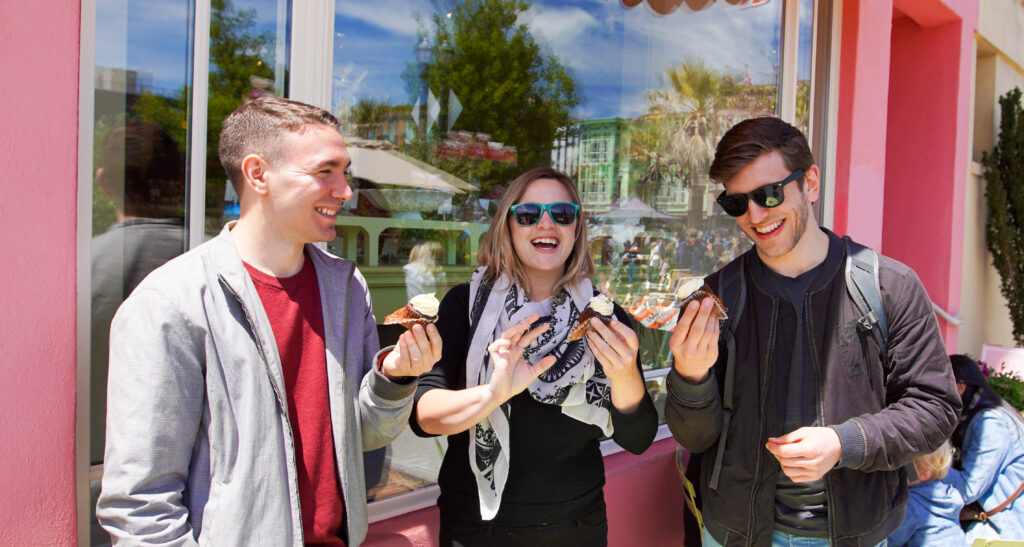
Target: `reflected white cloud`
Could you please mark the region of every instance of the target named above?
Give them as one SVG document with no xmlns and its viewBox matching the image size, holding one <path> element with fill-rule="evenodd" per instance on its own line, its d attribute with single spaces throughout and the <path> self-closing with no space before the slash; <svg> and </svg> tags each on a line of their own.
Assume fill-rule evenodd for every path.
<svg viewBox="0 0 1024 547">
<path fill-rule="evenodd" d="M 417 23 L 411 14 L 418 13 L 424 16 L 424 22 L 428 19 L 431 12 L 431 6 L 429 2 L 410 0 L 376 0 L 369 2 L 362 0 L 337 0 L 335 7 L 336 16 L 355 20 L 399 35 L 415 37 L 418 30 Z"/>
</svg>

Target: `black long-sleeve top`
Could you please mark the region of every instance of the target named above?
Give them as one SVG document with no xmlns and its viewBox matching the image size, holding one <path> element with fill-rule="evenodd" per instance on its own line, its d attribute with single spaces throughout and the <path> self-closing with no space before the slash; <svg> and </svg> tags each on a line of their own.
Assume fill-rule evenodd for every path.
<svg viewBox="0 0 1024 547">
<path fill-rule="evenodd" d="M 510 399 L 510 469 L 500 507 L 493 524 L 531 525 L 575 520 L 603 507 L 604 466 L 600 450 L 601 428 L 564 416 L 560 406 L 537 402 L 525 391 Z M 460 284 L 449 291 L 441 302 L 436 325 L 443 342 L 442 357 L 432 370 L 420 377 L 410 420 L 411 429 L 421 437 L 433 436 L 421 430 L 416 418 L 419 398 L 430 389 L 464 390 L 469 327 L 469 284 Z M 468 460 L 469 430 L 449 437 L 438 480 L 441 493 L 438 503 L 443 518 L 449 516 L 464 521 L 480 521 L 480 515 L 476 482 Z M 646 392 L 637 410 L 630 414 L 619 413 L 612 405 L 613 441 L 634 454 L 642 453 L 652 442 L 658 426 L 656 409 Z M 632 323 L 625 311 L 616 304 L 615 319 L 628 325 Z"/>
</svg>

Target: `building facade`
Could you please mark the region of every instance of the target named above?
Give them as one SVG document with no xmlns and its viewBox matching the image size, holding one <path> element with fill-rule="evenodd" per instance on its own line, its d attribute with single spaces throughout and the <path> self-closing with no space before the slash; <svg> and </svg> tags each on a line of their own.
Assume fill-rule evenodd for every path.
<svg viewBox="0 0 1024 547">
<path fill-rule="evenodd" d="M 716 188 L 701 178 L 721 132 L 746 117 L 772 112 L 806 130 L 825 178 L 819 222 L 913 266 L 944 318 L 939 321 L 949 350 L 977 353 L 982 343 L 1009 344 L 1009 326 L 984 247 L 980 155 L 994 143 L 997 97 L 1024 79 L 1024 7 L 1007 0 L 793 0 L 693 2 L 532 2 L 502 34 L 535 43 L 536 50 L 478 34 L 501 3 L 451 2 L 451 11 L 434 12 L 431 2 L 389 0 L 384 11 L 357 0 L 142 2 L 45 0 L 4 4 L 0 141 L 5 192 L 0 204 L 0 277 L 10 288 L 0 303 L 5 380 L 0 386 L 0 472 L 7 488 L 0 519 L 4 540 L 17 544 L 102 544 L 90 525 L 96 482 L 102 473 L 104 303 L 130 292 L 131 281 L 118 277 L 107 301 L 98 298 L 104 267 L 117 261 L 99 254 L 103 237 L 127 218 L 155 218 L 180 230 L 182 252 L 201 243 L 231 216 L 235 200 L 212 152 L 222 116 L 249 98 L 270 92 L 329 108 L 343 120 L 347 134 L 361 137 L 360 154 L 367 158 L 353 182 L 359 193 L 328 249 L 360 262 L 379 316 L 407 297 L 402 267 L 416 256 L 430 256 L 442 291 L 467 278 L 494 202 L 509 178 L 536 164 L 557 163 L 578 180 L 599 245 L 592 245 L 608 292 L 625 305 L 713 270 L 728 254 L 737 232 L 707 216 Z M 683 506 L 674 442 L 663 428 L 653 447 L 638 457 L 604 446 L 611 545 L 679 544 Z M 368 545 L 429 544 L 437 531 L 436 485 L 439 444 L 409 435 L 367 459 L 371 524 Z M 124 142 L 139 130 L 160 150 L 159 185 L 131 186 L 137 171 Z M 640 325 L 647 386 L 656 400 L 664 398 L 664 336 Z M 707 244 L 700 261 L 667 255 L 664 244 L 681 232 L 696 232 Z M 644 260 L 635 272 L 619 261 L 625 244 L 639 242 Z M 636 198 L 671 218 L 615 207 Z M 532 72 L 517 69 L 525 60 L 538 63 Z M 356 115 L 359 103 L 379 110 Z M 397 335 L 381 326 L 382 340 Z"/>
</svg>

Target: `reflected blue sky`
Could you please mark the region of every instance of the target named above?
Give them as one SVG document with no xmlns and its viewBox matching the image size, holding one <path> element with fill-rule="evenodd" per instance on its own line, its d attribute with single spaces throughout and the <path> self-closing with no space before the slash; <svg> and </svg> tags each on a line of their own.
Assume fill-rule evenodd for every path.
<svg viewBox="0 0 1024 547">
<path fill-rule="evenodd" d="M 519 20 L 530 28 L 535 38 L 572 70 L 585 99 L 573 114 L 584 119 L 619 116 L 634 117 L 646 112 L 645 91 L 662 88 L 664 70 L 690 58 L 702 58 L 717 69 L 749 76 L 755 84 L 775 81 L 782 2 L 775 1 L 750 9 L 741 9 L 720 1 L 704 11 L 692 12 L 684 7 L 667 16 L 660 16 L 643 6 L 625 10 L 617 0 L 552 0 L 535 3 Z M 344 79 L 344 92 L 350 99 L 373 98 L 395 104 L 407 103 L 407 92 L 400 76 L 405 64 L 413 59 L 418 27 L 415 13 L 429 23 L 431 4 L 423 0 L 379 0 L 371 5 L 361 0 L 337 0 L 334 75 Z M 801 50 L 810 48 L 810 24 L 807 20 L 806 40 L 800 39 Z"/>
<path fill-rule="evenodd" d="M 583 119 L 619 116 L 634 117 L 646 112 L 645 91 L 663 88 L 663 71 L 689 58 L 702 58 L 717 69 L 750 76 L 753 83 L 769 83 L 776 77 L 782 2 L 775 0 L 754 8 L 738 8 L 721 1 L 697 13 L 682 7 L 668 16 L 657 15 L 643 5 L 628 10 L 617 0 L 549 0 L 535 3 L 521 18 L 541 44 L 571 69 L 582 90 L 584 100 L 573 113 Z M 336 82 L 344 81 L 342 92 L 348 99 L 373 98 L 395 104 L 407 103 L 407 91 L 400 74 L 414 55 L 418 26 L 416 14 L 429 24 L 431 4 L 428 0 L 337 0 L 335 26 L 334 75 Z M 156 93 L 169 94 L 183 86 L 187 77 L 189 18 L 187 0 L 144 2 L 124 0 L 97 0 L 96 64 L 100 67 L 124 67 L 151 75 Z M 801 14 L 799 75 L 803 80 L 810 73 L 811 19 L 812 0 L 801 0 Z M 237 8 L 256 8 L 258 30 L 276 34 L 278 0 L 233 1 Z M 265 56 L 271 62 L 273 51 Z"/>
<path fill-rule="evenodd" d="M 154 93 L 172 96 L 187 83 L 190 62 L 189 35 L 193 24 L 189 12 L 190 0 L 168 0 L 150 1 L 128 0 L 97 0 L 96 37 L 96 67 L 126 68 L 150 76 Z M 287 4 L 287 0 L 235 0 L 230 3 L 237 9 L 255 9 L 255 30 L 276 36 L 278 5 L 279 1 Z M 273 62 L 274 53 L 272 47 L 265 57 L 266 62 Z"/>
</svg>

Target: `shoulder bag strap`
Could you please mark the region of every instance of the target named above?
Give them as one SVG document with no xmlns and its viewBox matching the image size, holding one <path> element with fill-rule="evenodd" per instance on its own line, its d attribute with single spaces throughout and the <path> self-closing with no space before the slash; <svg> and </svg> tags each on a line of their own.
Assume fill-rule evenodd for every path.
<svg viewBox="0 0 1024 547">
<path fill-rule="evenodd" d="M 723 417 L 714 465 L 709 482 L 710 489 L 717 490 L 733 408 L 736 362 L 735 364 L 736 347 L 734 333 L 746 302 L 746 281 L 744 272 L 745 268 L 746 254 L 742 254 L 737 260 L 730 263 L 723 269 L 719 291 L 725 305 L 728 316 L 724 326 L 724 332 L 727 348 L 727 357 L 722 399 Z"/>
<path fill-rule="evenodd" d="M 888 327 L 880 290 L 878 258 L 876 253 L 871 249 L 855 242 L 848 236 L 844 236 L 847 254 L 845 273 L 848 292 L 863 315 L 858 320 L 858 329 L 863 332 L 867 332 L 873 337 L 880 348 L 883 366 L 888 370 L 889 366 L 888 351 Z"/>
</svg>

